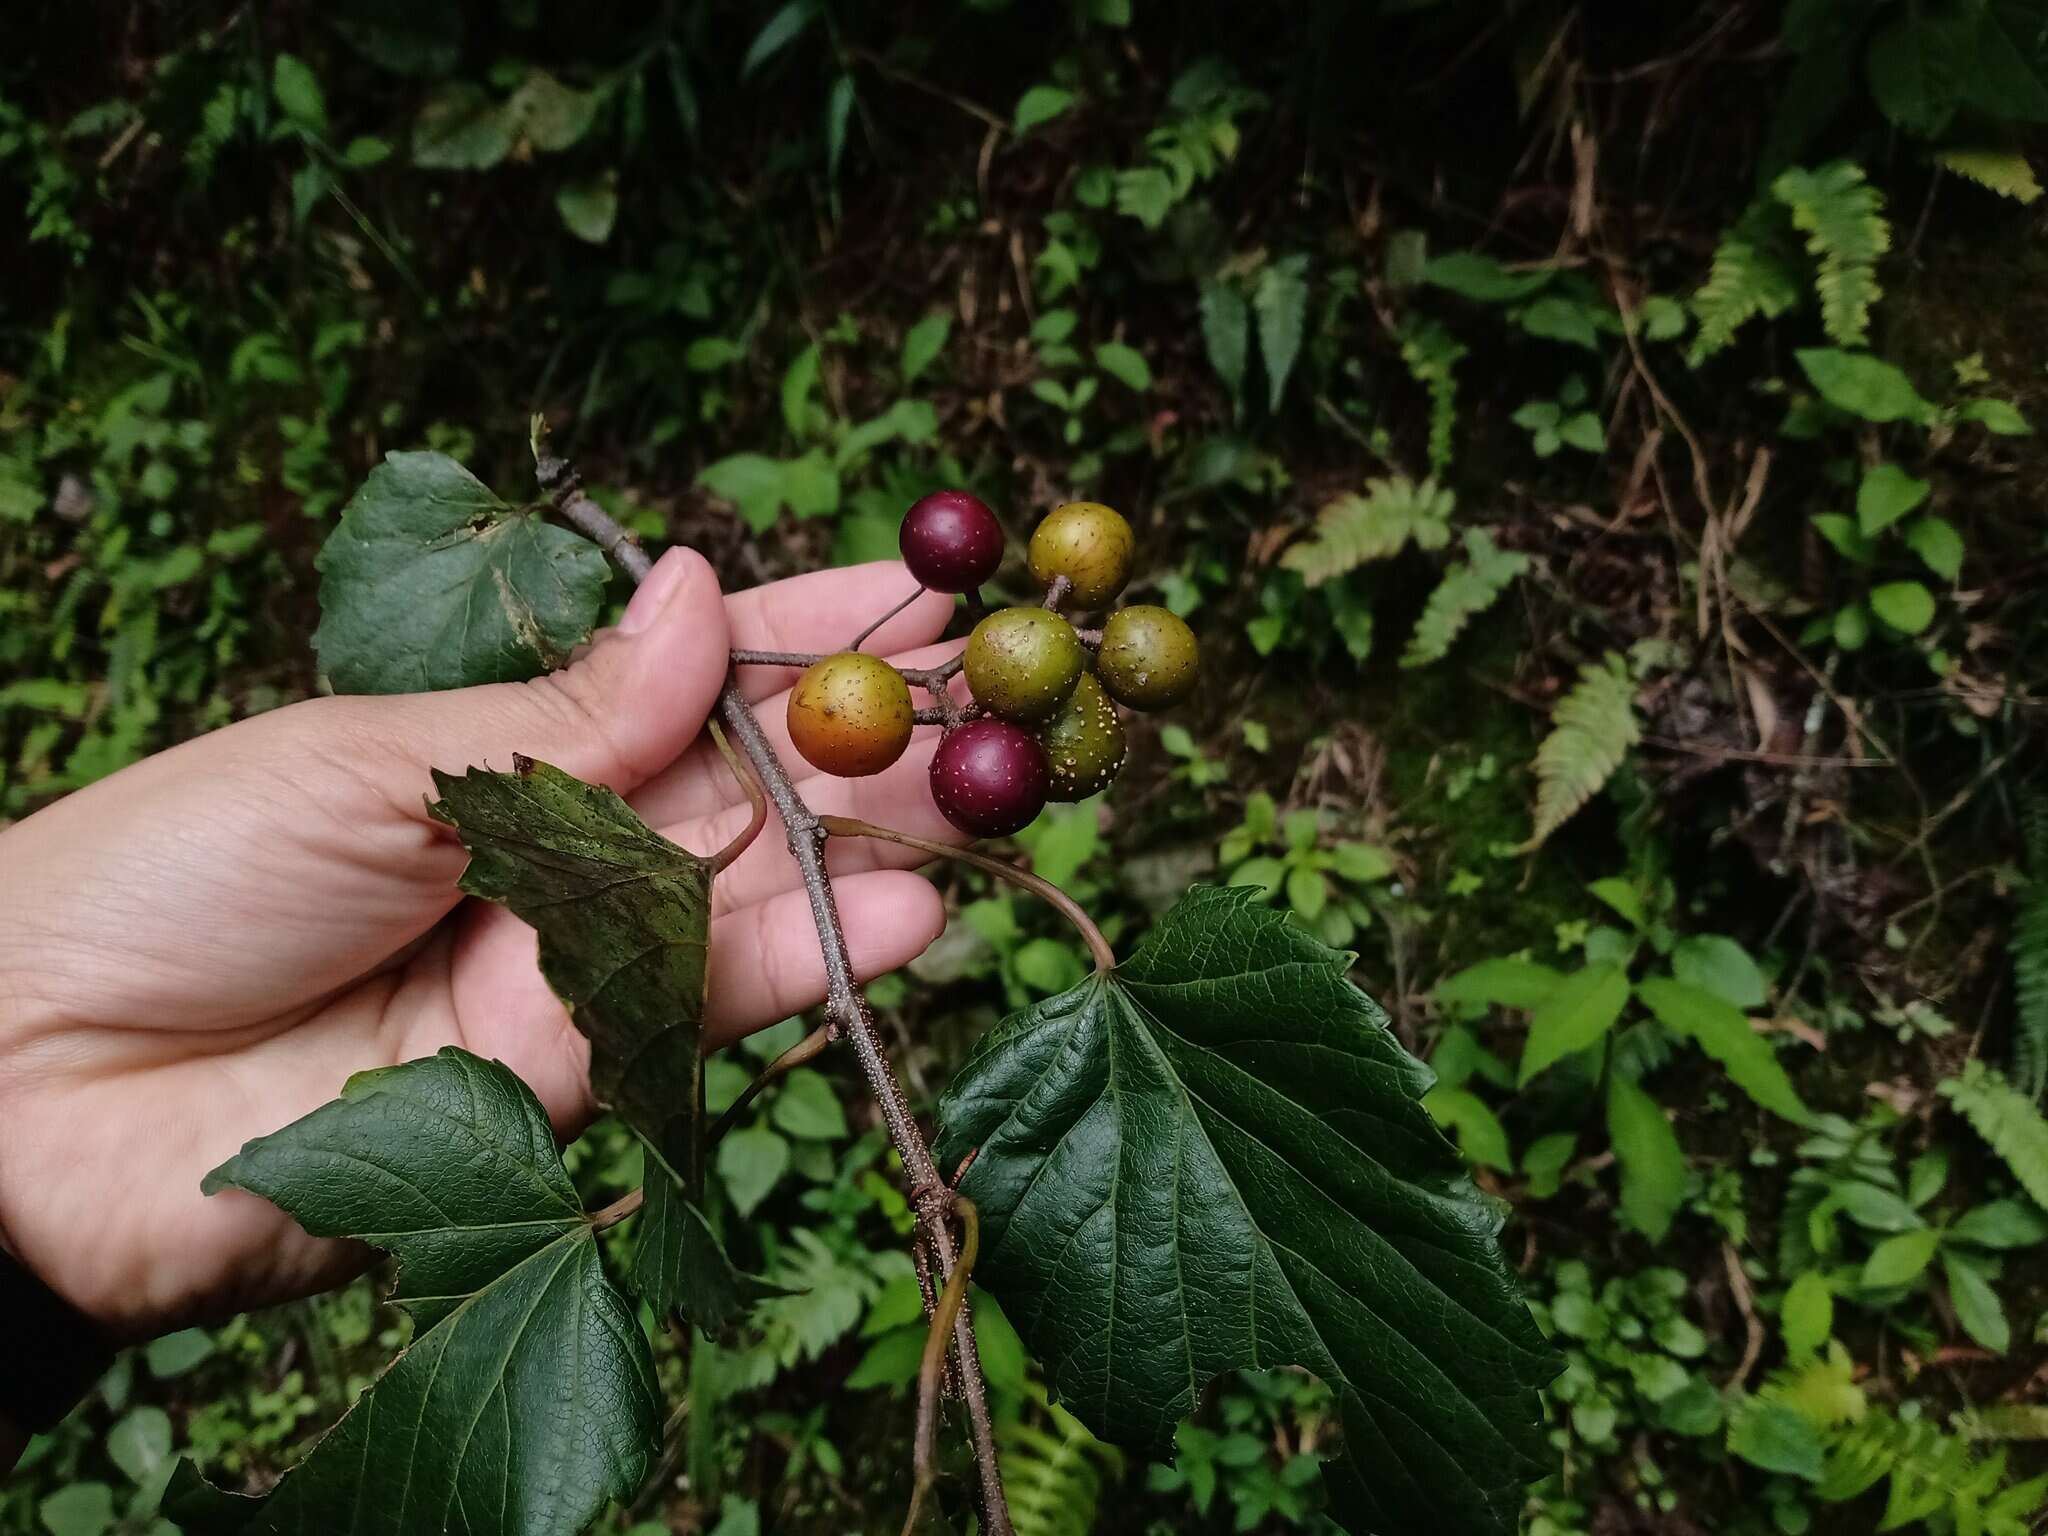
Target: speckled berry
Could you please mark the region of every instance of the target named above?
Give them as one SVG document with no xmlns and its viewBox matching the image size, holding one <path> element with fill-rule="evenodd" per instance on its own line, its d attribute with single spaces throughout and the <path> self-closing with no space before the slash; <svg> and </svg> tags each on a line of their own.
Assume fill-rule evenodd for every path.
<svg viewBox="0 0 2048 1536">
<path fill-rule="evenodd" d="M 1077 802 L 1099 792 L 1114 780 L 1126 753 L 1125 733 L 1111 701 L 1095 677 L 1084 672 L 1066 704 L 1038 733 L 1050 767 L 1052 784 L 1051 799 L 1060 802 Z"/>
<path fill-rule="evenodd" d="M 1041 585 L 1049 587 L 1056 577 L 1065 576 L 1071 584 L 1068 601 L 1078 609 L 1097 609 L 1114 599 L 1129 579 L 1135 538 L 1129 524 L 1118 512 L 1102 503 L 1084 501 L 1063 504 L 1050 513 L 1032 534 L 1028 552 L 1032 574 Z"/>
<path fill-rule="evenodd" d="M 792 741 L 807 762 L 824 772 L 843 777 L 860 777 L 879 773 L 899 759 L 907 746 L 914 726 L 914 711 L 908 687 L 900 673 L 881 658 L 859 652 L 845 652 L 825 657 L 806 670 L 790 694 L 786 721 Z"/>
<path fill-rule="evenodd" d="M 1022 829 L 1037 816 L 1049 799 L 1052 777 L 1045 753 L 1033 734 L 1007 721 L 984 716 L 948 731 L 937 746 L 930 769 L 931 794 L 939 810 L 956 828 L 978 838 L 1004 836 Z"/>
<path fill-rule="evenodd" d="M 992 714 L 1019 724 L 1034 725 L 1050 718 L 1069 698 L 1085 666 L 1085 652 L 1071 625 L 1059 615 L 1039 607 L 1011 607 L 987 616 L 972 630 L 964 652 L 964 672 L 974 699 Z"/>
<path fill-rule="evenodd" d="M 1114 612 L 1105 624 L 1097 657 L 1096 674 L 1111 697 L 1128 707 L 1144 710 L 1164 709 L 1186 697 L 1198 679 L 1199 645 L 1189 626 L 1166 608 L 1137 604 Z"/>
<path fill-rule="evenodd" d="M 993 511 L 981 499 L 961 490 L 942 490 L 923 497 L 910 507 L 899 530 L 899 548 L 912 576 L 929 590 L 950 593 L 972 592 L 993 577 L 1002 560 L 1005 543 L 1003 531 Z"/>
</svg>

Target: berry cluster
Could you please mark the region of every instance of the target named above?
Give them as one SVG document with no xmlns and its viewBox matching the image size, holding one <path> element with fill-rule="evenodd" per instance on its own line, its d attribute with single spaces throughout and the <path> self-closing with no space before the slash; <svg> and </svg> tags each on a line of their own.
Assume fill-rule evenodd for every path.
<svg viewBox="0 0 2048 1536">
<path fill-rule="evenodd" d="M 1165 709 L 1188 695 L 1198 676 L 1198 644 L 1189 626 L 1165 608 L 1137 604 L 1111 612 L 1099 631 L 1076 629 L 1059 608 L 1099 609 L 1115 598 L 1129 577 L 1134 540 L 1128 521 L 1101 502 L 1073 502 L 1057 507 L 1034 531 L 1028 550 L 1031 572 L 1047 593 L 1043 605 L 1004 607 L 978 620 L 957 667 L 935 669 L 941 679 L 963 670 L 972 705 L 934 709 L 947 725 L 931 764 L 931 790 L 937 807 L 955 827 L 974 836 L 1003 836 L 1025 827 L 1049 801 L 1077 801 L 1099 792 L 1115 778 L 1127 748 L 1116 704 L 1139 710 Z M 787 725 L 796 748 L 815 768 L 847 778 L 879 773 L 901 758 L 918 718 L 906 676 L 882 659 L 854 650 L 823 657 L 805 671 L 790 696 Z M 1005 550 L 1001 525 L 986 504 L 964 491 L 942 491 L 919 500 L 907 512 L 900 533 L 901 554 L 915 579 L 927 590 L 971 594 L 994 576 Z"/>
</svg>

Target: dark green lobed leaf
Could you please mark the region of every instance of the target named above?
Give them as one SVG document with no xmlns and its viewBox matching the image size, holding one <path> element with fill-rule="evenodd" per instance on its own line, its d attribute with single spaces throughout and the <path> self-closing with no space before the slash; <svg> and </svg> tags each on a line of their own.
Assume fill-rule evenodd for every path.
<svg viewBox="0 0 2048 1536">
<path fill-rule="evenodd" d="M 633 1287 L 658 1311 L 675 1310 L 710 1334 L 725 1328 L 761 1290 L 758 1282 L 734 1269 L 699 1206 L 703 1191 L 696 1145 L 702 1130 L 700 1049 L 712 870 L 708 862 L 655 834 L 617 795 L 540 763 L 519 759 L 513 773 L 434 774 L 441 797 L 430 811 L 455 828 L 472 855 L 461 889 L 504 905 L 539 931 L 541 971 L 592 1045 L 591 1080 L 594 1095 L 619 1113 L 650 1147 Z"/>
<path fill-rule="evenodd" d="M 1547 1466 L 1537 1391 L 1560 1366 L 1539 1335 L 1496 1241 L 1500 1223 L 1421 1104 L 1433 1076 L 1396 1043 L 1379 1008 L 1345 979 L 1347 960 L 1241 890 L 1196 889 L 1183 899 L 1124 966 L 1008 1019 L 979 1046 L 940 1104 L 942 1165 L 980 1148 L 962 1188 L 980 1207 L 984 1249 L 977 1276 L 999 1297 L 1068 1406 L 1105 1438 L 1161 1445 L 1218 1372 L 1298 1363 L 1322 1376 L 1339 1395 L 1347 1450 L 1324 1467 L 1335 1516 L 1352 1532 L 1494 1533 L 1512 1529 L 1526 1482 Z"/>
<path fill-rule="evenodd" d="M 586 784 L 544 763 L 519 758 L 510 774 L 474 768 L 460 777 L 436 771 L 433 816 L 454 828 L 473 857 L 460 882 L 464 891 L 504 905 L 540 933 L 540 969 L 592 1046 L 591 1083 L 597 1099 L 616 1110 L 679 1174 L 687 1171 L 696 1112 L 711 880 L 710 863 L 654 833 L 610 790 Z"/>
<path fill-rule="evenodd" d="M 501 1065 L 449 1047 L 436 1057 L 354 1077 L 342 1097 L 272 1135 L 254 1141 L 205 1180 L 209 1192 L 236 1186 L 269 1198 L 317 1236 L 358 1237 L 400 1258 L 398 1297 L 418 1319 L 416 1339 L 361 1400 L 268 1495 L 253 1500 L 225 1494 L 181 1466 L 165 1505 L 190 1533 L 294 1533 L 343 1529 L 400 1536 L 447 1532 L 574 1536 L 612 1499 L 629 1497 L 646 1473 L 661 1416 L 652 1356 L 632 1310 L 605 1277 L 595 1236 L 560 1163 L 546 1115 L 529 1090 Z"/>
<path fill-rule="evenodd" d="M 393 452 L 367 476 L 320 552 L 322 620 L 314 638 L 322 669 L 339 693 L 385 693 L 423 691 L 524 679 L 560 665 L 592 631 L 610 572 L 601 549 L 571 531 L 548 524 L 532 511 L 508 506 L 454 460 L 437 452 Z"/>
</svg>

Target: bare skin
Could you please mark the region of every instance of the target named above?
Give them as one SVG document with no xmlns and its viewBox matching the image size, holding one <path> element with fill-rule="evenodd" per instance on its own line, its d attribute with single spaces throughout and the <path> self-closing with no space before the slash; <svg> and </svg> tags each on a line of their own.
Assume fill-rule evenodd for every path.
<svg viewBox="0 0 2048 1536">
<path fill-rule="evenodd" d="M 816 651 L 841 646 L 908 577 L 897 565 L 822 572 L 722 599 L 702 558 L 682 549 L 664 555 L 621 621 L 570 668 L 539 681 L 432 695 L 308 700 L 178 746 L 77 793 L 0 834 L 0 1245 L 117 1338 L 131 1339 L 326 1288 L 363 1266 L 362 1249 L 310 1238 L 266 1202 L 238 1191 L 202 1197 L 199 1179 L 238 1148 L 334 1097 L 349 1074 L 458 1046 L 504 1061 L 531 1085 L 565 1138 L 591 1117 L 586 1046 L 537 972 L 533 932 L 502 910 L 457 897 L 464 852 L 424 811 L 430 767 L 509 766 L 516 751 L 617 789 L 663 834 L 702 853 L 718 848 L 747 821 L 751 807 L 701 730 L 726 675 L 729 647 Z M 720 1045 L 819 1002 L 825 983 L 809 907 L 784 842 L 771 828 L 721 877 L 715 890 L 708 1029 Z M 840 839 L 830 851 L 857 974 L 869 978 L 913 959 L 943 928 L 943 903 L 909 868 L 925 855 L 883 842 Z M 925 777 L 936 731 L 924 728 L 900 762 L 872 779 L 805 779 L 800 790 L 815 808 L 958 842 L 931 804 Z M 935 595 L 910 606 L 879 631 L 873 649 L 926 666 L 953 604 Z M 783 695 L 795 672 L 748 667 L 742 679 L 788 761 Z"/>
</svg>

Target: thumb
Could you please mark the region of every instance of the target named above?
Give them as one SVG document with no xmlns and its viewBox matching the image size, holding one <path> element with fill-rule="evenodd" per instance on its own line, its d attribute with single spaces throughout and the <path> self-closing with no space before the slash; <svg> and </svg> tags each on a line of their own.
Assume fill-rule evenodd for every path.
<svg viewBox="0 0 2048 1536">
<path fill-rule="evenodd" d="M 601 633 L 587 652 L 568 667 L 532 680 L 379 701 L 396 707 L 378 717 L 379 732 L 401 760 L 402 794 L 431 790 L 428 767 L 454 771 L 474 764 L 509 770 L 515 753 L 547 762 L 579 778 L 627 793 L 679 757 L 700 734 L 722 688 L 730 662 L 725 612 L 716 574 L 697 552 L 677 546 L 662 556 L 633 595 L 618 627 Z"/>
</svg>

